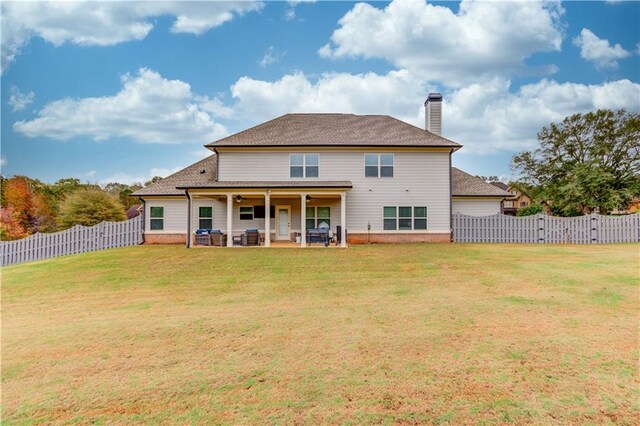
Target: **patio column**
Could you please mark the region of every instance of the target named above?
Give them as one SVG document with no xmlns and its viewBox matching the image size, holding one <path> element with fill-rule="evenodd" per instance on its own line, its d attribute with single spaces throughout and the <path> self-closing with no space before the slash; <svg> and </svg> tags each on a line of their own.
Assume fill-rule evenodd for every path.
<svg viewBox="0 0 640 426">
<path fill-rule="evenodd" d="M 267 191 L 265 195 L 265 243 L 265 247 L 270 247 L 270 219 L 271 221 L 270 214 L 270 191 Z"/>
<path fill-rule="evenodd" d="M 233 247 L 233 235 L 232 237 L 233 227 L 232 229 L 233 223 L 232 219 L 233 215 L 233 194 L 227 194 L 227 247 Z"/>
<path fill-rule="evenodd" d="M 344 192 L 342 193 L 341 194 L 341 244 L 342 248 L 347 246 L 346 235 L 346 193 Z"/>
<path fill-rule="evenodd" d="M 301 247 L 306 247 L 306 199 L 307 195 L 308 194 L 305 193 L 301 194 Z"/>
</svg>

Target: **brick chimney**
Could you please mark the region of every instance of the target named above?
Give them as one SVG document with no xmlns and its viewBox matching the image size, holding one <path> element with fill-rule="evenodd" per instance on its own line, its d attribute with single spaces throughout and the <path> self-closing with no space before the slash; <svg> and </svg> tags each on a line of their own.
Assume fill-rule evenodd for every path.
<svg viewBox="0 0 640 426">
<path fill-rule="evenodd" d="M 425 108 L 425 129 L 430 132 L 440 136 L 442 132 L 442 102 L 443 96 L 439 93 L 429 93 L 428 97 L 424 104 Z"/>
</svg>

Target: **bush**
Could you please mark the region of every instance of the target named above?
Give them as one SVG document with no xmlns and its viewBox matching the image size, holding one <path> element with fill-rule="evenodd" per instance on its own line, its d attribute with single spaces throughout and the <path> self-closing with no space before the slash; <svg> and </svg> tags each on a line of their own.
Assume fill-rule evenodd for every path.
<svg viewBox="0 0 640 426">
<path fill-rule="evenodd" d="M 76 191 L 66 198 L 61 208 L 60 224 L 63 229 L 68 228 L 77 224 L 88 226 L 92 226 L 104 221 L 122 221 L 126 219 L 124 208 L 115 198 L 100 190 L 85 189 Z"/>
<path fill-rule="evenodd" d="M 524 216 L 535 215 L 535 214 L 543 212 L 543 207 L 540 205 L 536 205 L 534 204 L 517 210 L 516 216 Z"/>
</svg>

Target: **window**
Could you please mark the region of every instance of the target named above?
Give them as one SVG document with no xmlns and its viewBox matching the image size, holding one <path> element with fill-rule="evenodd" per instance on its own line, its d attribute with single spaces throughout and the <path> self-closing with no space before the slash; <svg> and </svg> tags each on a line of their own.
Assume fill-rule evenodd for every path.
<svg viewBox="0 0 640 426">
<path fill-rule="evenodd" d="M 212 211 L 212 207 L 199 207 L 199 229 L 213 229 Z"/>
<path fill-rule="evenodd" d="M 365 177 L 394 177 L 394 154 L 365 154 Z"/>
<path fill-rule="evenodd" d="M 423 206 L 416 206 L 412 207 L 408 206 L 402 206 L 398 207 L 392 206 L 385 206 L 383 209 L 383 230 L 427 230 L 427 207 Z"/>
<path fill-rule="evenodd" d="M 164 207 L 150 207 L 150 230 L 163 230 L 164 228 L 163 224 L 164 220 Z"/>
<path fill-rule="evenodd" d="M 318 228 L 320 224 L 325 223 L 331 227 L 330 211 L 330 207 L 320 207 L 308 206 L 306 209 L 306 229 Z"/>
<path fill-rule="evenodd" d="M 240 209 L 240 220 L 253 220 L 254 218 L 254 207 L 252 206 L 241 206 Z"/>
<path fill-rule="evenodd" d="M 504 207 L 507 208 L 513 208 L 514 201 L 513 203 L 513 201 L 509 201 L 505 200 L 504 203 Z"/>
<path fill-rule="evenodd" d="M 528 206 L 528 202 L 524 201 L 521 201 L 520 206 L 522 207 L 526 207 Z"/>
<path fill-rule="evenodd" d="M 290 178 L 317 178 L 319 175 L 319 154 L 290 154 Z"/>
</svg>

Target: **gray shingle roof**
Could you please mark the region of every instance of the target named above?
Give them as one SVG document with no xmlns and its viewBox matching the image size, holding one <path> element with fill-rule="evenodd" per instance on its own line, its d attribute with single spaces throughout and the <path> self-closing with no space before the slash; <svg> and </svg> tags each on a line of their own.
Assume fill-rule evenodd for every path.
<svg viewBox="0 0 640 426">
<path fill-rule="evenodd" d="M 214 154 L 187 167 L 157 182 L 139 190 L 130 195 L 134 196 L 155 195 L 184 195 L 184 190 L 177 189 L 178 186 L 190 186 L 210 184 L 216 180 L 216 168 L 217 166 L 216 155 Z"/>
<path fill-rule="evenodd" d="M 462 145 L 389 116 L 383 115 L 364 115 L 325 113 L 315 113 L 311 114 L 295 113 L 282 116 L 206 145 L 208 147 L 283 146 L 394 146 L 417 147 L 447 147 L 458 149 Z"/>
<path fill-rule="evenodd" d="M 467 197 L 509 197 L 511 194 L 491 184 L 487 183 L 483 180 L 462 171 L 452 166 L 452 196 Z"/>
</svg>

